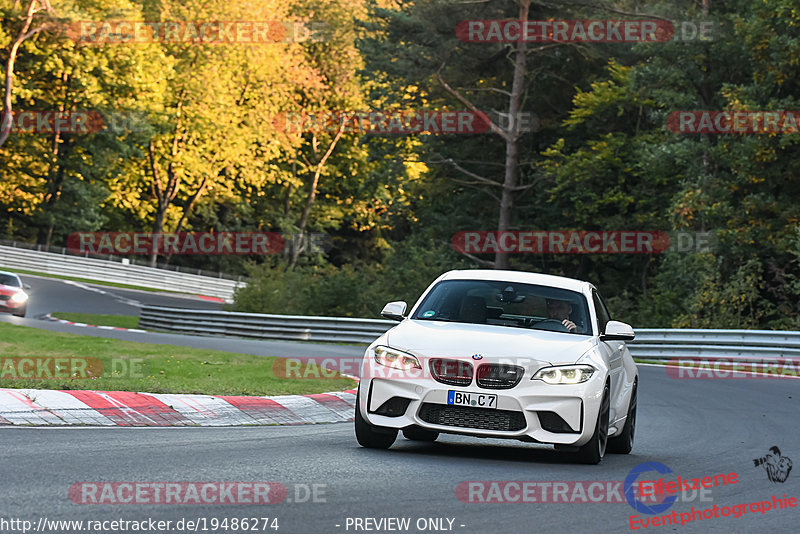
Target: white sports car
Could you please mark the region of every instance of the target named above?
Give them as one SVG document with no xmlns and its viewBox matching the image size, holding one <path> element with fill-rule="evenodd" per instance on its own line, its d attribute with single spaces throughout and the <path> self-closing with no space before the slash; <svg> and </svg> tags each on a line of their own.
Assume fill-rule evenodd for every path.
<svg viewBox="0 0 800 534">
<path fill-rule="evenodd" d="M 625 343 L 635 337 L 631 325 L 611 320 L 605 304 L 593 284 L 569 278 L 514 271 L 470 270 L 446 272 L 430 285 L 406 317 L 406 302 L 387 303 L 381 315 L 401 322 L 368 346 L 363 360 L 355 417 L 355 430 L 358 443 L 367 448 L 390 448 L 400 429 L 409 440 L 434 441 L 440 433 L 464 434 L 477 437 L 508 438 L 555 445 L 556 449 L 575 452 L 580 462 L 597 464 L 606 452 L 627 453 L 632 449 L 635 428 L 638 370 Z"/>
</svg>

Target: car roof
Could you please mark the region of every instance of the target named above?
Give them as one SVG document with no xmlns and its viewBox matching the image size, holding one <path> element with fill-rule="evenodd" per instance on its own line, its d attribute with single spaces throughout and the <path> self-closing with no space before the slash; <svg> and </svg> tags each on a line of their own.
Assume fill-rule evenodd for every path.
<svg viewBox="0 0 800 534">
<path fill-rule="evenodd" d="M 439 280 L 495 280 L 539 285 L 570 290 L 582 293 L 590 290 L 595 287 L 588 282 L 566 277 L 545 274 L 520 271 L 502 270 L 475 269 L 471 270 L 456 270 L 450 271 L 441 276 Z"/>
<path fill-rule="evenodd" d="M 8 275 L 13 276 L 19 278 L 17 274 L 15 273 L 4 271 L 0 271 L 0 275 Z"/>
</svg>

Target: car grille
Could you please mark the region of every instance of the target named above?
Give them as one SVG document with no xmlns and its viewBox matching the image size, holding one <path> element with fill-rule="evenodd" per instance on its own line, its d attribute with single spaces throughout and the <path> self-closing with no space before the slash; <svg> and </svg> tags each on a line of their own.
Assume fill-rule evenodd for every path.
<svg viewBox="0 0 800 534">
<path fill-rule="evenodd" d="M 473 371 L 472 363 L 462 360 L 434 358 L 430 360 L 429 365 L 433 378 L 437 381 L 448 385 L 459 386 L 468 386 L 472 383 Z"/>
<path fill-rule="evenodd" d="M 524 367 L 504 364 L 482 364 L 477 368 L 476 381 L 478 386 L 482 388 L 491 389 L 509 389 L 515 387 L 520 381 L 524 373 Z"/>
<path fill-rule="evenodd" d="M 0 301 L 6 301 L 10 300 L 11 296 L 9 295 L 0 295 Z"/>
<path fill-rule="evenodd" d="M 514 411 L 476 408 L 428 403 L 424 403 L 421 408 L 419 414 L 420 419 L 428 423 L 437 425 L 486 430 L 505 431 L 518 431 L 524 429 L 526 425 L 524 414 L 518 411 Z"/>
</svg>

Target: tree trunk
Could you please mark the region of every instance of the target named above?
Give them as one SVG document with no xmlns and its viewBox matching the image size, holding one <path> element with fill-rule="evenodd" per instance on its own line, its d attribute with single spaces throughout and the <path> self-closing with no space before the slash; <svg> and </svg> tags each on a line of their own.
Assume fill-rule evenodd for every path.
<svg viewBox="0 0 800 534">
<path fill-rule="evenodd" d="M 161 201 L 158 201 L 158 204 L 155 219 L 153 224 L 152 231 L 155 234 L 162 234 L 163 229 L 167 205 L 163 205 Z M 157 267 L 158 252 L 154 248 L 150 256 L 150 267 Z"/>
<path fill-rule="evenodd" d="M 69 154 L 71 147 L 70 143 L 64 143 L 63 155 L 61 148 L 62 143 L 61 132 L 56 129 L 51 140 L 51 161 L 48 171 L 46 185 L 48 191 L 43 204 L 42 209 L 46 216 L 47 221 L 47 227 L 40 227 L 37 242 L 43 244 L 49 249 L 55 225 L 55 208 L 61 197 L 65 177 L 64 156 Z M 63 113 L 66 109 L 65 102 L 67 98 L 67 89 L 69 81 L 69 75 L 63 71 L 61 79 L 64 89 L 61 101 L 58 106 L 58 112 Z"/>
<path fill-rule="evenodd" d="M 307 199 L 298 227 L 298 234 L 294 240 L 292 251 L 291 260 L 287 270 L 294 270 L 302 250 L 301 245 L 310 215 L 311 210 L 315 201 L 317 189 L 322 171 L 327 161 L 333 152 L 338 142 L 341 138 L 344 132 L 345 122 L 342 121 L 324 156 L 317 163 Z"/>
<path fill-rule="evenodd" d="M 177 192 L 177 179 L 175 175 L 173 164 L 170 164 L 167 171 L 168 179 L 166 187 L 164 187 L 161 181 L 159 169 L 157 164 L 154 144 L 152 139 L 149 144 L 149 157 L 151 172 L 153 176 L 153 193 L 157 201 L 155 217 L 152 229 L 153 234 L 159 234 L 163 232 L 164 222 L 166 217 L 166 213 Z M 150 267 L 157 267 L 158 252 L 154 248 L 150 255 Z"/>
<path fill-rule="evenodd" d="M 150 169 L 153 177 L 152 188 L 152 193 L 157 202 L 155 219 L 153 226 L 153 233 L 163 233 L 165 219 L 169 207 L 177 195 L 179 183 L 178 170 L 179 164 L 176 163 L 182 151 L 181 146 L 184 133 L 182 127 L 182 110 L 186 91 L 182 90 L 178 98 L 175 129 L 174 129 L 169 163 L 166 170 L 167 178 L 167 184 L 162 183 L 156 156 L 155 145 L 151 138 L 148 147 Z M 158 253 L 154 246 L 150 256 L 150 267 L 157 267 Z"/>
<path fill-rule="evenodd" d="M 509 128 L 506 140 L 505 170 L 500 202 L 497 231 L 504 232 L 510 228 L 513 212 L 514 196 L 518 183 L 519 139 L 519 116 L 524 85 L 527 44 L 521 39 L 517 44 L 516 50 L 514 71 L 511 94 L 509 100 L 509 117 L 513 122 L 514 128 Z M 495 256 L 495 269 L 507 269 L 509 265 L 508 255 L 499 250 Z M 519 21 L 527 21 L 529 16 L 530 0 L 520 0 Z"/>
<path fill-rule="evenodd" d="M 14 71 L 14 67 L 17 53 L 21 45 L 31 36 L 45 29 L 44 25 L 38 27 L 31 30 L 30 29 L 34 16 L 39 12 L 45 10 L 52 13 L 52 9 L 47 0 L 31 0 L 26 11 L 24 24 L 17 37 L 12 43 L 9 52 L 9 56 L 6 65 L 3 104 L 3 108 L 0 123 L 0 147 L 2 147 L 10 134 L 13 120 L 12 95 Z"/>
</svg>

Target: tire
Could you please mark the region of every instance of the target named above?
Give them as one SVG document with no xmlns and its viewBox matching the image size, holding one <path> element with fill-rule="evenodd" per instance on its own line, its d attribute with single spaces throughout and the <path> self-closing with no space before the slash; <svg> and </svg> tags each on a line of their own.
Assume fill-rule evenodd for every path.
<svg viewBox="0 0 800 534">
<path fill-rule="evenodd" d="M 20 317 L 25 317 L 25 316 L 27 312 L 27 306 L 25 306 L 11 313 L 15 316 Z"/>
<path fill-rule="evenodd" d="M 607 451 L 611 453 L 620 454 L 627 454 L 631 452 L 634 442 L 635 429 L 637 405 L 637 395 L 638 379 L 634 384 L 625 424 L 620 435 L 608 440 Z"/>
<path fill-rule="evenodd" d="M 365 448 L 386 449 L 390 448 L 395 441 L 398 433 L 397 429 L 381 427 L 376 426 L 369 423 L 362 417 L 360 410 L 359 396 L 357 396 L 356 403 L 354 424 L 356 437 L 359 444 Z"/>
<path fill-rule="evenodd" d="M 411 427 L 403 430 L 403 434 L 405 438 L 412 441 L 431 442 L 435 441 L 439 437 L 439 432 L 426 430 L 421 428 L 415 427 Z"/>
<path fill-rule="evenodd" d="M 606 451 L 608 440 L 608 427 L 610 400 L 609 399 L 609 387 L 606 383 L 604 389 L 597 421 L 594 432 L 590 440 L 584 445 L 580 447 L 577 453 L 577 459 L 581 463 L 594 465 L 600 463 Z"/>
</svg>

